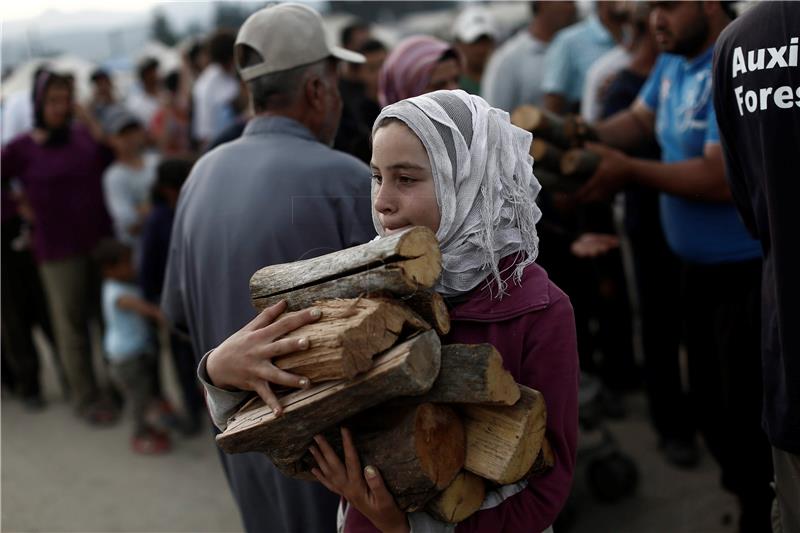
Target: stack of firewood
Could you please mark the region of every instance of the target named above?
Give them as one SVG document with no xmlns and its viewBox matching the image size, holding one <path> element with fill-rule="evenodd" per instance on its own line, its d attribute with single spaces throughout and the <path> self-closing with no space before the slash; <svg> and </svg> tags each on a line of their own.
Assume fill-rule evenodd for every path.
<svg viewBox="0 0 800 533">
<path fill-rule="evenodd" d="M 600 160 L 598 155 L 582 147 L 586 141 L 597 141 L 595 131 L 578 116 L 572 115 L 561 117 L 541 108 L 531 105 L 523 105 L 514 110 L 511 116 L 512 123 L 523 129 L 532 132 L 534 136 L 530 149 L 530 153 L 534 160 L 534 173 L 544 188 L 559 192 L 573 192 L 594 174 Z"/>
<path fill-rule="evenodd" d="M 274 359 L 277 367 L 309 378 L 314 385 L 310 389 L 286 391 L 281 400 L 285 412 L 279 418 L 256 396 L 231 418 L 216 442 L 228 453 L 263 451 L 286 476 L 313 480 L 310 470 L 316 464 L 308 451 L 315 435 L 322 433 L 341 454 L 340 426 L 350 428 L 363 465 L 376 465 L 400 507 L 408 512 L 424 509 L 443 521 L 459 522 L 479 509 L 487 487 L 511 483 L 547 470 L 553 463 L 552 453 L 544 437 L 546 412 L 541 393 L 517 384 L 503 367 L 501 355 L 490 345 L 441 345 L 439 335 L 449 332 L 449 318 L 443 298 L 431 289 L 441 271 L 441 256 L 434 233 L 418 227 L 353 248 L 296 263 L 266 267 L 252 276 L 250 296 L 259 309 L 284 298 L 290 311 L 313 307 L 322 310 L 322 318 L 289 334 L 309 338 L 309 350 Z"/>
</svg>

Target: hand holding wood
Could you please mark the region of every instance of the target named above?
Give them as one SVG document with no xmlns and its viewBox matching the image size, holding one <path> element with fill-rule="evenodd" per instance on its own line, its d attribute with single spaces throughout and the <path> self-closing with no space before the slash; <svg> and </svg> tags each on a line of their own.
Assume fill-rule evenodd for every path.
<svg viewBox="0 0 800 533">
<path fill-rule="evenodd" d="M 279 369 L 272 363 L 272 358 L 294 352 L 309 349 L 309 341 L 306 337 L 299 338 L 281 339 L 288 333 L 319 319 L 322 314 L 316 309 L 310 309 L 286 315 L 278 319 L 286 308 L 286 303 L 282 301 L 267 308 L 249 323 L 227 339 L 210 354 L 207 360 L 207 371 L 213 385 L 225 389 L 251 390 L 257 393 L 278 417 L 282 413 L 282 408 L 269 383 L 299 388 L 307 387 L 311 384 L 308 379 Z"/>
<path fill-rule="evenodd" d="M 317 467 L 312 469 L 312 473 L 325 487 L 344 498 L 383 532 L 408 532 L 409 528 L 406 514 L 400 510 L 393 497 L 384 484 L 380 474 L 375 466 L 368 466 L 362 471 L 360 462 L 350 431 L 342 427 L 341 431 L 345 462 L 341 461 L 334 450 L 323 436 L 319 435 L 315 437 L 316 446 L 312 446 L 309 450 L 317 463 Z"/>
</svg>

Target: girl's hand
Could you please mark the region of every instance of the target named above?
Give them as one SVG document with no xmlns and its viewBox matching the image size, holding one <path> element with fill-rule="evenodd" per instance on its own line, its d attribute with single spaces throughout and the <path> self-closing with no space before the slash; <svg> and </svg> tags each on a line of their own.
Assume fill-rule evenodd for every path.
<svg viewBox="0 0 800 533">
<path fill-rule="evenodd" d="M 229 337 L 208 356 L 206 369 L 213 385 L 225 389 L 251 390 L 257 393 L 278 417 L 282 414 L 282 408 L 269 383 L 275 383 L 286 386 L 304 388 L 310 386 L 310 381 L 306 378 L 279 369 L 272 362 L 271 358 L 308 349 L 310 344 L 307 338 L 282 339 L 282 337 L 304 325 L 318 320 L 322 316 L 318 309 L 309 309 L 279 317 L 288 306 L 284 300 L 272 306 L 267 308 L 243 328 Z"/>
<path fill-rule="evenodd" d="M 328 489 L 344 498 L 384 533 L 406 533 L 410 531 L 406 514 L 399 509 L 393 497 L 386 488 L 378 471 L 374 466 L 368 466 L 362 471 L 359 458 L 349 430 L 341 428 L 345 461 L 344 465 L 325 438 L 319 434 L 315 438 L 316 446 L 312 445 L 309 450 L 316 460 L 318 467 L 311 470 L 314 476 Z"/>
</svg>

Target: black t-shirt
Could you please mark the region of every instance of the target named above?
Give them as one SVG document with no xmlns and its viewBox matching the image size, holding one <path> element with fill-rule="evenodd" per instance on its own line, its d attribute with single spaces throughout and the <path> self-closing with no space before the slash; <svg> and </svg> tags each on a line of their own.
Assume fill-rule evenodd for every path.
<svg viewBox="0 0 800 533">
<path fill-rule="evenodd" d="M 761 241 L 764 255 L 762 299 L 762 344 L 765 400 L 764 405 L 764 427 L 773 445 L 795 454 L 800 453 L 800 66 L 800 2 L 762 2 L 748 10 L 722 33 L 715 49 L 714 68 L 714 98 L 727 172 L 734 200 L 748 229 Z"/>
</svg>

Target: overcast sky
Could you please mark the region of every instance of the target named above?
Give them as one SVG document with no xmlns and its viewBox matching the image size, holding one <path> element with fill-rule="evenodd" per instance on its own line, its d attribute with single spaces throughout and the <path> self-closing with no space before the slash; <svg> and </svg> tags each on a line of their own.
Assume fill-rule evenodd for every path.
<svg viewBox="0 0 800 533">
<path fill-rule="evenodd" d="M 106 0 L 20 0 L 22 1 L 4 2 L 0 16 L 5 21 L 12 21 L 33 18 L 49 10 L 55 10 L 66 12 L 95 11 L 143 12 L 147 11 L 154 5 L 166 2 L 154 0 L 117 0 L 110 2 Z M 176 2 L 180 0 L 172 0 Z"/>
</svg>

